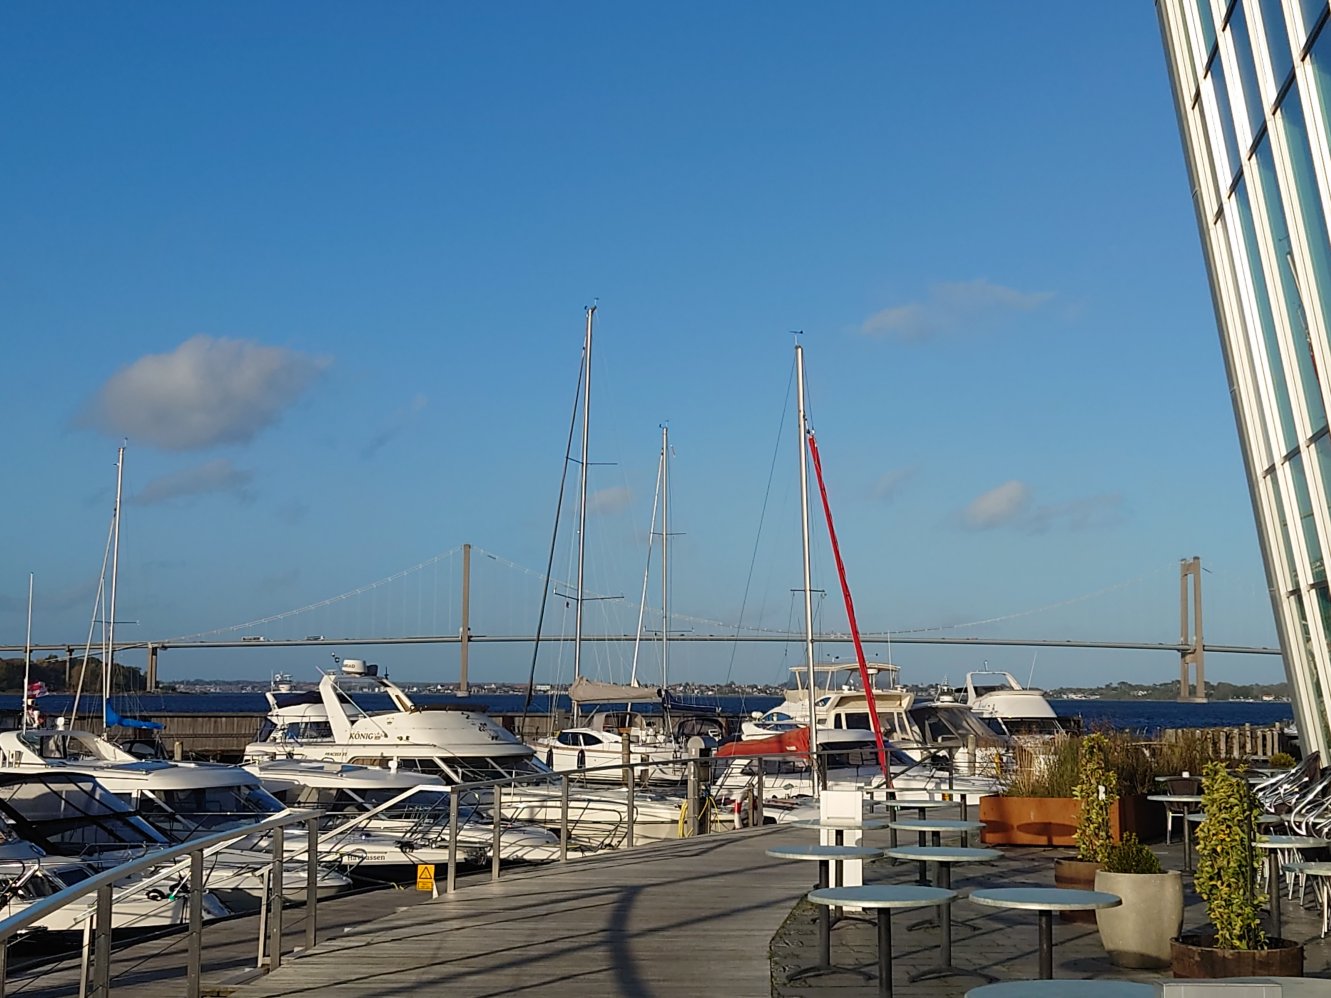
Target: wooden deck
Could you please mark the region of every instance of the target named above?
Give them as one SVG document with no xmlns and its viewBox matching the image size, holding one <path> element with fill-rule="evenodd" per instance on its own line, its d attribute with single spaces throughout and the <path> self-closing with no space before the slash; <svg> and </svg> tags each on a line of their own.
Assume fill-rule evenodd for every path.
<svg viewBox="0 0 1331 998">
<path fill-rule="evenodd" d="M 772 991 L 769 943 L 798 900 L 809 888 L 814 871 L 809 864 L 779 862 L 763 854 L 773 844 L 807 839 L 807 830 L 767 828 L 650 845 L 628 852 L 595 856 L 503 878 L 499 883 L 478 885 L 393 915 L 320 945 L 311 953 L 236 991 L 236 998 L 427 996 L 557 995 L 691 996 L 717 992 L 736 998 L 767 998 Z"/>
</svg>

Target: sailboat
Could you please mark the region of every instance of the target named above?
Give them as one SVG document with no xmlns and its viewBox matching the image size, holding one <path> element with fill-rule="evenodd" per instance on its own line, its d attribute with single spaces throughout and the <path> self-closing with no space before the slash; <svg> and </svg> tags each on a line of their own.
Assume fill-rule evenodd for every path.
<svg viewBox="0 0 1331 998">
<path fill-rule="evenodd" d="M 816 796 L 828 786 L 885 785 L 907 796 L 930 795 L 950 785 L 947 773 L 897 751 L 892 740 L 911 737 L 911 693 L 899 686 L 897 666 L 866 661 L 824 484 L 816 439 L 808 423 L 802 345 L 796 344 L 796 359 L 805 631 L 805 665 L 792 668 L 796 680 L 784 703 L 745 725 L 744 740 L 720 746 L 717 756 L 724 760 L 713 788 L 718 797 L 738 799 L 752 787 L 760 767 L 765 777 L 764 792 L 789 800 Z M 857 659 L 851 664 L 818 664 L 814 649 L 808 484 L 810 455 L 813 461 Z M 759 761 L 751 757 L 770 752 L 782 753 L 786 757 Z M 820 757 L 820 767 L 811 766 L 813 757 Z"/>
<path fill-rule="evenodd" d="M 582 436 L 579 487 L 580 494 L 574 658 L 574 680 L 567 691 L 574 708 L 574 725 L 533 743 L 548 765 L 557 772 L 614 767 L 584 774 L 588 780 L 618 784 L 624 780 L 623 767 L 627 762 L 640 782 L 679 783 L 686 775 L 682 760 L 692 750 L 713 746 L 715 739 L 707 734 L 693 734 L 691 744 L 682 744 L 671 729 L 668 714 L 633 712 L 632 704 L 662 704 L 664 686 L 667 676 L 669 619 L 668 498 L 669 430 L 663 424 L 658 483 L 661 510 L 662 570 L 662 687 L 644 686 L 638 683 L 636 645 L 633 673 L 628 684 L 591 681 L 581 673 L 581 659 L 585 566 L 585 548 L 592 335 L 595 305 L 587 309 L 584 345 Z M 624 705 L 628 710 L 595 710 L 584 717 L 583 705 Z M 652 529 L 655 533 L 656 511 L 654 507 Z"/>
</svg>

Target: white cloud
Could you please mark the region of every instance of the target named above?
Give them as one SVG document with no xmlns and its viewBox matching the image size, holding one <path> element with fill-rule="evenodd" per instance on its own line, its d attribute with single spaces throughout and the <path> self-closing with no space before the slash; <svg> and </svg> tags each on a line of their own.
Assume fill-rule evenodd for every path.
<svg viewBox="0 0 1331 998">
<path fill-rule="evenodd" d="M 973 530 L 987 530 L 1014 522 L 1027 512 L 1031 499 L 1031 489 L 1021 481 L 1011 480 L 973 499 L 961 513 L 963 525 Z"/>
<path fill-rule="evenodd" d="M 1113 527 L 1124 520 L 1123 498 L 1116 493 L 1077 498 L 1059 503 L 1037 504 L 1029 485 L 1013 479 L 975 498 L 961 511 L 960 522 L 968 529 L 977 531 L 1008 527 L 1032 534 L 1044 533 L 1056 529 L 1075 531 Z"/>
<path fill-rule="evenodd" d="M 884 502 L 890 502 L 896 498 L 907 484 L 915 475 L 918 470 L 914 467 L 904 467 L 890 470 L 881 475 L 872 487 L 871 494 L 874 499 Z"/>
<path fill-rule="evenodd" d="M 966 282 L 939 283 L 931 286 L 925 300 L 883 309 L 863 321 L 861 331 L 865 336 L 906 340 L 921 340 L 948 333 L 971 331 L 990 327 L 1015 314 L 1033 311 L 1053 298 L 1050 292 L 1021 292 L 981 278 Z"/>
<path fill-rule="evenodd" d="M 137 504 L 147 505 L 200 495 L 220 493 L 233 493 L 244 499 L 249 499 L 247 488 L 253 476 L 251 472 L 235 468 L 229 460 L 217 459 L 198 466 L 169 474 L 151 481 L 130 500 Z"/>
<path fill-rule="evenodd" d="M 600 490 L 589 494 L 587 498 L 587 509 L 588 513 L 609 514 L 621 512 L 629 506 L 633 497 L 631 490 L 627 487 L 619 486 Z"/>
<path fill-rule="evenodd" d="M 217 445 L 246 443 L 279 419 L 282 413 L 325 371 L 331 360 L 254 342 L 199 335 L 190 338 L 170 353 L 143 356 L 111 377 L 86 409 L 81 421 L 105 432 L 172 451 L 188 451 Z"/>
</svg>

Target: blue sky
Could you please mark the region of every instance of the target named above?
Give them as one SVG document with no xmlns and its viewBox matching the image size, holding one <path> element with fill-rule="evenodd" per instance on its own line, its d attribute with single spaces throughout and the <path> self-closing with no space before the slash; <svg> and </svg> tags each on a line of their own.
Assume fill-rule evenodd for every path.
<svg viewBox="0 0 1331 998">
<path fill-rule="evenodd" d="M 22 644 L 28 572 L 36 573 L 35 641 L 83 642 L 110 515 L 116 444 L 128 437 L 118 637 L 160 639 L 242 624 L 352 591 L 470 542 L 527 572 L 485 558 L 474 574 L 474 631 L 527 634 L 534 628 L 581 348 L 583 306 L 596 299 L 588 586 L 629 599 L 589 609 L 588 628 L 622 630 L 636 622 L 662 421 L 671 427 L 672 608 L 678 629 L 790 625 L 800 579 L 795 456 L 788 403 L 794 329 L 804 331 L 810 403 L 860 620 L 866 631 L 1136 641 L 1177 639 L 1177 560 L 1203 556 L 1209 641 L 1267 646 L 1274 633 L 1152 5 L 1029 3 L 948 10 L 909 4 L 817 9 L 805 5 L 261 4 L 56 7 L 24 2 L 1 8 L 0 359 L 9 375 L 0 642 Z M 330 608 L 254 628 L 270 637 L 456 628 L 456 556 Z M 1176 676 L 1171 655 L 875 646 L 914 681 L 953 678 L 987 660 L 1048 685 Z M 672 678 L 779 680 L 799 649 L 689 645 L 672 651 Z M 327 652 L 168 652 L 163 678 L 310 673 Z M 457 653 L 384 648 L 366 652 L 410 679 L 452 679 Z M 473 655 L 474 678 L 525 678 L 530 650 L 489 645 Z M 1210 657 L 1211 678 L 1276 681 L 1278 658 Z M 587 672 L 618 679 L 622 652 L 590 653 Z M 818 539 L 814 585 L 836 593 L 830 558 Z M 538 679 L 566 678 L 568 654 L 543 657 Z M 570 574 L 567 517 L 554 574 Z M 829 595 L 820 617 L 837 630 L 845 615 Z M 547 626 L 572 628 L 559 599 Z"/>
</svg>

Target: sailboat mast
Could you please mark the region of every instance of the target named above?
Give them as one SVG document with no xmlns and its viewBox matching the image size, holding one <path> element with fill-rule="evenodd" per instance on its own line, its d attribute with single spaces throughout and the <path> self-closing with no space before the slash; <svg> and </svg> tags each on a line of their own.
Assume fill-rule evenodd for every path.
<svg viewBox="0 0 1331 998">
<path fill-rule="evenodd" d="M 121 505 L 123 481 L 123 463 L 125 448 L 123 444 L 118 448 L 115 502 L 113 514 L 113 527 L 110 594 L 109 600 L 107 634 L 107 651 L 103 665 L 103 718 L 104 730 L 110 730 L 107 723 L 109 702 L 111 690 L 111 675 L 114 657 L 114 641 L 116 610 L 118 567 L 118 551 L 120 531 Z"/>
<path fill-rule="evenodd" d="M 669 572 L 668 553 L 669 549 L 668 510 L 668 473 L 669 455 L 668 426 L 662 423 L 661 490 L 662 524 L 661 532 L 662 544 L 662 643 L 662 689 L 668 689 L 669 583 Z"/>
<path fill-rule="evenodd" d="M 816 768 L 817 738 L 816 709 L 816 677 L 814 651 L 811 576 L 808 479 L 806 448 L 807 425 L 804 366 L 802 346 L 796 343 L 796 364 L 798 415 L 797 423 L 798 433 L 802 537 L 804 610 L 805 614 L 805 649 L 808 673 L 810 752 Z M 820 789 L 816 778 L 814 782 L 815 791 Z"/>
<path fill-rule="evenodd" d="M 23 691 L 22 730 L 26 731 L 28 726 L 29 712 L 30 671 L 31 651 L 32 613 L 34 585 L 34 573 L 30 572 L 29 577 L 29 584 L 25 649 Z"/>
<path fill-rule="evenodd" d="M 577 576 L 577 596 L 575 612 L 575 632 L 573 672 L 575 681 L 581 677 L 581 646 L 583 623 L 583 604 L 589 444 L 589 415 L 591 384 L 591 357 L 594 315 L 597 305 L 587 306 L 584 345 L 584 378 L 580 468 Z M 574 702 L 573 707 L 575 722 L 580 714 L 578 704 Z"/>
</svg>

